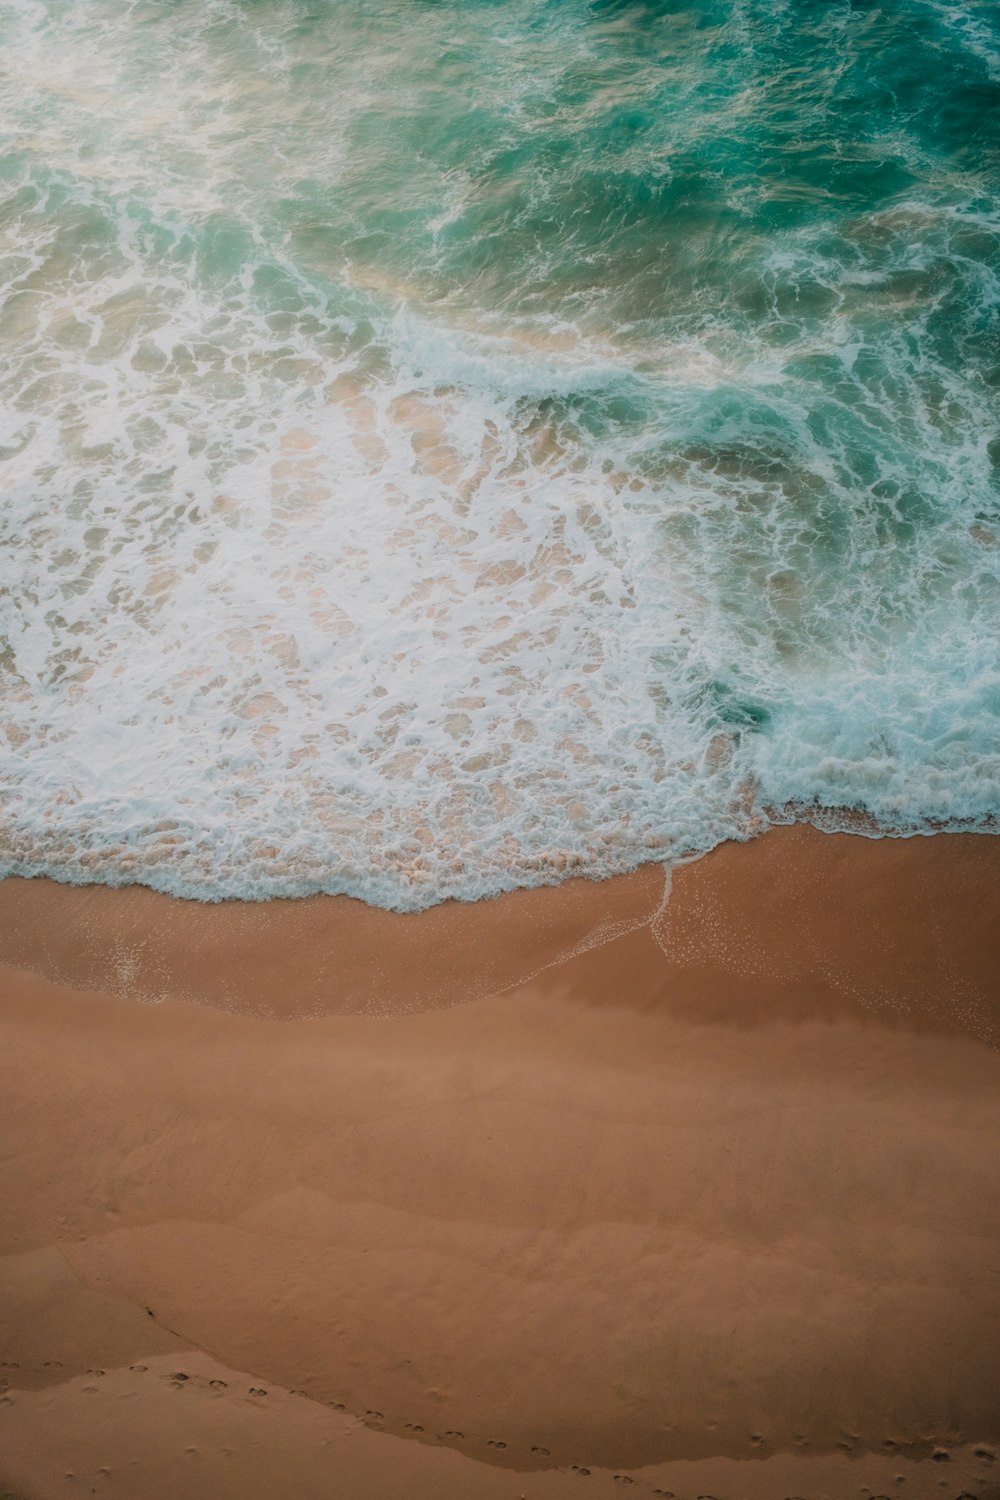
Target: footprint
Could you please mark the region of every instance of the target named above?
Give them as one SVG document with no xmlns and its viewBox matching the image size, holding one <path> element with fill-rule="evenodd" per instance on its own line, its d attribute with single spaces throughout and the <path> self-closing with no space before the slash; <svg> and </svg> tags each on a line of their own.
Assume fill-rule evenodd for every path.
<svg viewBox="0 0 1000 1500">
<path fill-rule="evenodd" d="M 423 1426 L 419 1424 L 414 1424 L 408 1422 L 404 1424 L 406 1430 L 416 1433 L 421 1433 L 425 1430 Z"/>
<path fill-rule="evenodd" d="M 615 1482 L 623 1484 L 631 1485 L 635 1482 L 630 1476 L 626 1475 L 617 1474 L 613 1476 Z"/>
<path fill-rule="evenodd" d="M 189 1378 L 188 1374 L 179 1371 L 177 1372 L 173 1372 L 170 1378 L 174 1381 L 179 1382 L 186 1382 Z"/>
<path fill-rule="evenodd" d="M 464 1439 L 464 1433 L 456 1430 L 450 1430 L 445 1432 L 444 1436 L 447 1438 L 460 1440 Z"/>
<path fill-rule="evenodd" d="M 343 1412 L 347 1409 L 343 1403 L 336 1402 L 332 1404 L 332 1409 L 341 1412 Z"/>
<path fill-rule="evenodd" d="M 663 1500 L 674 1500 L 674 1492 L 657 1488 L 653 1492 L 654 1496 L 663 1497 Z"/>
<path fill-rule="evenodd" d="M 974 1456 L 982 1461 L 989 1463 L 995 1462 L 996 1456 L 994 1451 L 983 1446 L 980 1446 L 974 1449 Z"/>
<path fill-rule="evenodd" d="M 366 1413 L 366 1418 L 376 1421 L 380 1421 L 384 1420 L 384 1414 L 378 1411 L 368 1410 Z"/>
<path fill-rule="evenodd" d="M 488 1445 L 498 1449 L 506 1449 L 508 1445 L 505 1441 L 499 1440 L 488 1440 Z"/>
<path fill-rule="evenodd" d="M 129 1366 L 131 1371 L 138 1373 L 143 1373 L 147 1371 L 148 1367 L 141 1364 Z"/>
<path fill-rule="evenodd" d="M 932 1461 L 939 1463 L 951 1462 L 951 1454 L 942 1448 L 937 1448 L 930 1455 Z"/>
<path fill-rule="evenodd" d="M 550 1450 L 541 1446 L 534 1446 L 530 1449 L 532 1453 L 541 1456 L 550 1456 Z"/>
<path fill-rule="evenodd" d="M 257 1397 L 266 1397 L 268 1393 L 265 1388 L 253 1387 L 249 1389 L 249 1395 Z"/>
<path fill-rule="evenodd" d="M 581 1475 L 586 1476 L 590 1474 L 589 1468 L 579 1466 L 575 1465 L 571 1465 L 571 1469 Z"/>
<path fill-rule="evenodd" d="M 217 1389 L 227 1389 L 227 1383 L 220 1379 L 211 1379 L 209 1382 L 210 1387 Z"/>
</svg>

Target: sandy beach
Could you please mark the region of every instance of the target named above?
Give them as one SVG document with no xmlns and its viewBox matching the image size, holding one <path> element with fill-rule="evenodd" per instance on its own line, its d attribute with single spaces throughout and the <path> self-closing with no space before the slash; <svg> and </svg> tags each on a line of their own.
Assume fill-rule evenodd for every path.
<svg viewBox="0 0 1000 1500">
<path fill-rule="evenodd" d="M 795 827 L 721 849 L 665 879 L 661 868 L 401 917 L 340 898 L 207 907 L 150 893 L 13 880 L 0 883 L 0 1086 L 4 1095 L 0 1483 L 16 1500 L 94 1494 L 127 1500 L 275 1496 L 548 1498 L 633 1492 L 688 1497 L 997 1496 L 1000 1434 L 1000 1006 L 1000 840 L 976 835 L 876 841 Z"/>
<path fill-rule="evenodd" d="M 0 1500 L 1000 1500 L 1000 159 L 1000 5 L 994 0 L 739 0 L 279 0 L 12 0 L 0 16 Z"/>
</svg>

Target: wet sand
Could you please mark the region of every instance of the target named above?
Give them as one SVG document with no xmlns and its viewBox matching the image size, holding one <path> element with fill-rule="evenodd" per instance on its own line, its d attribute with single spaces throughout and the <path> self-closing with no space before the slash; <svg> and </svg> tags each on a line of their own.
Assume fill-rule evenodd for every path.
<svg viewBox="0 0 1000 1500">
<path fill-rule="evenodd" d="M 499 1497 L 669 1493 L 688 1497 L 1000 1496 L 1000 839 L 957 835 L 881 843 L 794 827 L 675 871 L 668 901 L 661 869 L 399 917 L 339 899 L 203 907 L 151 894 L 10 880 L 0 884 L 0 1085 L 5 1105 L 0 1178 L 0 1485 L 21 1500 L 94 1493 L 114 1497 Z"/>
</svg>

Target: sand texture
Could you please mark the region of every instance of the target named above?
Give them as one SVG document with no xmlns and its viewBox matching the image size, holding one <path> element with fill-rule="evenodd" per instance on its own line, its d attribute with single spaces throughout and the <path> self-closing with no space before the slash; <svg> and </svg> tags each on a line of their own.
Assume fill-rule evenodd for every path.
<svg viewBox="0 0 1000 1500">
<path fill-rule="evenodd" d="M 970 836 L 878 842 L 793 828 L 725 849 L 675 872 L 668 901 L 660 869 L 398 917 L 338 899 L 205 908 L 150 894 L 7 880 L 0 893 L 0 1087 L 5 1106 L 0 1173 L 0 1485 L 21 1500 L 92 1494 L 136 1500 L 349 1496 L 356 1500 L 673 1493 L 679 1500 L 880 1495 L 1000 1497 L 1000 1004 L 1000 839 Z"/>
</svg>

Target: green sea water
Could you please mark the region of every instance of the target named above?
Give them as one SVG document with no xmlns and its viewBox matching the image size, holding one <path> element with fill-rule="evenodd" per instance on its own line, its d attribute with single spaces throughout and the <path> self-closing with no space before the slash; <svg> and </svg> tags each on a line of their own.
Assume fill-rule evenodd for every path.
<svg viewBox="0 0 1000 1500">
<path fill-rule="evenodd" d="M 992 3 L 753 0 L 685 5 L 632 0 L 10 0 L 0 28 L 0 869 L 76 880 L 135 881 L 200 898 L 343 891 L 399 908 L 681 857 L 794 816 L 881 833 L 993 827 L 1000 804 L 1000 10 Z"/>
</svg>

